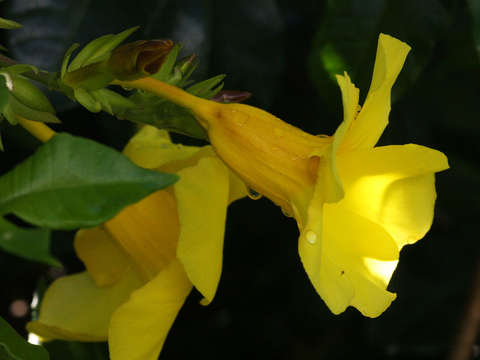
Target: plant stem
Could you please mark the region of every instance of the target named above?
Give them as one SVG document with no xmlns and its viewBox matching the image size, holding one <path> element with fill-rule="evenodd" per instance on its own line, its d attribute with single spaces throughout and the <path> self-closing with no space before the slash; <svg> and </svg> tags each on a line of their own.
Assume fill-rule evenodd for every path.
<svg viewBox="0 0 480 360">
<path fill-rule="evenodd" d="M 147 77 L 130 81 L 122 81 L 116 80 L 112 82 L 112 84 L 119 85 L 128 88 L 134 88 L 147 91 L 164 98 L 173 103 L 191 110 L 195 113 L 199 112 L 211 102 L 207 100 L 192 95 L 182 89 L 151 77 Z"/>
<path fill-rule="evenodd" d="M 43 123 L 36 121 L 31 121 L 17 115 L 17 119 L 20 125 L 28 131 L 32 135 L 42 142 L 46 142 L 52 138 L 57 133 L 49 127 Z"/>
</svg>

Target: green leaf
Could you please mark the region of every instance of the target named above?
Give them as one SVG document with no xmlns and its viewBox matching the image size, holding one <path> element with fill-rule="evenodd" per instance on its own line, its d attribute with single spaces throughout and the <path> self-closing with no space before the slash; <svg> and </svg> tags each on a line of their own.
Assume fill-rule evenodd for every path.
<svg viewBox="0 0 480 360">
<path fill-rule="evenodd" d="M 0 360 L 48 360 L 49 356 L 48 352 L 43 347 L 35 345 L 29 343 L 18 334 L 4 319 L 0 317 Z"/>
<path fill-rule="evenodd" d="M 79 53 L 71 63 L 67 71 L 73 71 L 82 67 L 104 59 L 105 56 L 109 53 L 129 36 L 139 28 L 138 26 L 126 30 L 118 34 L 111 34 L 102 36 L 88 43 Z"/>
<path fill-rule="evenodd" d="M 50 231 L 45 229 L 23 229 L 16 226 L 4 219 L 0 217 L 0 249 L 29 260 L 41 262 L 56 267 L 61 267 L 61 263 L 52 256 L 49 251 L 50 243 Z"/>
<path fill-rule="evenodd" d="M 9 20 L 4 18 L 0 18 L 0 29 L 14 29 L 21 28 L 22 26 L 22 25 L 12 20 Z"/>
<path fill-rule="evenodd" d="M 96 226 L 108 220 L 125 207 L 140 200 L 153 192 L 169 186 L 178 179 L 176 175 L 161 173 L 141 168 L 132 163 L 128 158 L 108 147 L 87 139 L 76 137 L 66 134 L 58 134 L 38 149 L 36 153 L 5 175 L 0 178 L 0 213 L 13 213 L 22 219 L 38 226 L 55 229 L 72 229 Z"/>
</svg>

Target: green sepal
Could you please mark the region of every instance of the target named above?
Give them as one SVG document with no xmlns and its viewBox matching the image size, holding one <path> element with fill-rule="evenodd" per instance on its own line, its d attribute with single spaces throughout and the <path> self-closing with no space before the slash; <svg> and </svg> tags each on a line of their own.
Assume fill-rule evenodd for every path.
<svg viewBox="0 0 480 360">
<path fill-rule="evenodd" d="M 192 113 L 186 109 L 148 92 L 138 91 L 129 98 L 136 104 L 136 107 L 126 111 L 122 118 L 139 123 L 147 124 L 198 139 L 207 139 L 207 135 L 204 129 L 200 126 Z M 225 75 L 218 75 L 187 88 L 186 91 L 200 97 L 209 99 L 216 95 L 222 88 Z M 177 73 L 181 72 L 176 68 Z"/>
<path fill-rule="evenodd" d="M 223 80 L 227 75 L 221 74 L 193 85 L 186 89 L 186 91 L 196 96 L 209 99 L 215 96 L 223 87 Z"/>
<path fill-rule="evenodd" d="M 169 82 L 170 77 L 175 65 L 177 57 L 181 49 L 181 45 L 175 44 L 165 59 L 163 64 L 159 70 L 159 71 L 152 75 L 152 77 L 158 80 L 165 82 Z"/>
<path fill-rule="evenodd" d="M 70 46 L 70 47 L 66 52 L 62 61 L 60 78 L 63 79 L 67 70 L 69 61 L 72 54 L 80 45 L 77 43 L 75 43 Z"/>
<path fill-rule="evenodd" d="M 198 61 L 195 55 L 192 55 L 180 61 L 175 68 L 176 69 L 181 73 L 182 77 L 182 81 L 177 85 L 182 87 L 187 85 L 187 81 L 188 82 L 190 77 L 197 67 L 198 65 Z"/>
<path fill-rule="evenodd" d="M 97 100 L 100 104 L 103 111 L 105 111 L 111 115 L 115 115 L 120 118 L 122 117 L 122 114 L 126 112 L 126 111 L 135 107 L 135 103 L 129 99 L 111 90 L 104 88 L 105 89 L 94 90 L 90 92 L 93 98 Z"/>
<path fill-rule="evenodd" d="M 189 137 L 207 140 L 207 135 L 204 129 L 200 126 L 191 112 L 187 109 L 167 101 L 163 101 L 149 106 L 139 106 L 126 112 L 123 117 L 128 120 L 143 124 L 148 124 L 159 128 L 189 136 Z"/>
<path fill-rule="evenodd" d="M 102 110 L 102 106 L 98 100 L 94 97 L 92 95 L 89 91 L 82 88 L 75 88 L 74 91 L 74 96 L 77 101 L 88 110 L 95 113 L 99 112 Z"/>
<path fill-rule="evenodd" d="M 49 360 L 49 355 L 45 348 L 41 346 L 30 344 L 13 329 L 4 319 L 0 317 L 0 359 L 5 360 Z"/>
<path fill-rule="evenodd" d="M 32 72 L 37 75 L 39 71 L 37 67 L 33 65 L 25 64 L 15 64 L 17 65 L 12 65 L 2 69 L 2 71 L 5 71 L 12 75 L 17 75 L 28 72 Z"/>
<path fill-rule="evenodd" d="M 24 229 L 17 226 L 0 217 L 0 249 L 20 257 L 33 261 L 41 262 L 54 267 L 62 267 L 61 263 L 51 255 L 49 248 L 50 248 L 50 230 L 44 229 Z"/>
<path fill-rule="evenodd" d="M 109 57 L 110 52 L 126 39 L 129 36 L 140 27 L 136 26 L 128 29 L 118 34 L 111 34 L 102 36 L 88 43 L 78 54 L 68 67 L 68 72 L 73 71 L 91 64 L 105 60 Z"/>
<path fill-rule="evenodd" d="M 140 168 L 123 155 L 108 147 L 90 140 L 65 134 L 58 134 L 38 149 L 36 153 L 0 178 L 0 214 L 12 213 L 24 220 L 38 226 L 53 229 L 72 229 L 94 227 L 110 219 L 125 207 L 138 201 L 152 193 L 171 185 L 178 180 L 178 176 Z"/>
<path fill-rule="evenodd" d="M 12 20 L 7 19 L 3 18 L 0 18 L 0 29 L 8 29 L 8 30 L 21 28 L 22 26 L 21 24 Z"/>
</svg>

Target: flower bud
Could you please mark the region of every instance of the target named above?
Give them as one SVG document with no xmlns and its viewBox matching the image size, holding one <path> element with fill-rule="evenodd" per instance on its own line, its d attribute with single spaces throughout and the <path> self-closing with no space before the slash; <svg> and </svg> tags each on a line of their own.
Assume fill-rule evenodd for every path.
<svg viewBox="0 0 480 360">
<path fill-rule="evenodd" d="M 47 98 L 42 91 L 41 91 L 34 85 L 28 80 L 21 76 L 12 76 L 12 88 L 10 94 L 23 104 L 33 109 L 44 112 L 54 113 L 55 111 L 53 107 Z"/>
<path fill-rule="evenodd" d="M 124 81 L 132 80 L 152 75 L 158 72 L 174 44 L 171 40 L 153 40 L 149 41 L 142 40 L 126 44 L 119 47 L 113 51 L 108 62 L 108 67 L 115 78 Z"/>
</svg>

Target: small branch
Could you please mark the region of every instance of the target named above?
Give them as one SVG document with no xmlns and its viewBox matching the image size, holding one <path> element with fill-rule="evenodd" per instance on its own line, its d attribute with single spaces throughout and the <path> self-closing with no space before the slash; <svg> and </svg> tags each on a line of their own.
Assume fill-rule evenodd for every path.
<svg viewBox="0 0 480 360">
<path fill-rule="evenodd" d="M 469 303 L 463 318 L 459 332 L 451 353 L 448 358 L 450 360 L 468 360 L 473 358 L 473 347 L 479 330 L 480 320 L 480 262 L 479 260 L 476 270 L 472 286 L 472 291 L 470 303 Z"/>
</svg>

